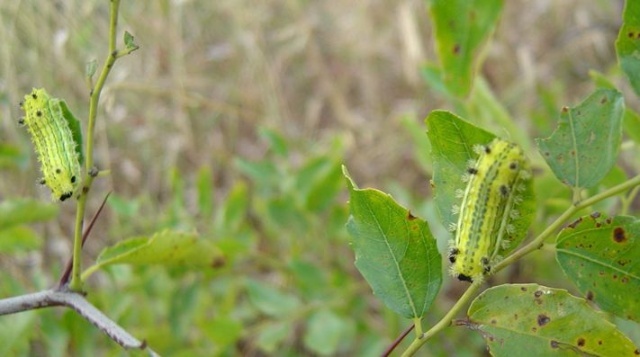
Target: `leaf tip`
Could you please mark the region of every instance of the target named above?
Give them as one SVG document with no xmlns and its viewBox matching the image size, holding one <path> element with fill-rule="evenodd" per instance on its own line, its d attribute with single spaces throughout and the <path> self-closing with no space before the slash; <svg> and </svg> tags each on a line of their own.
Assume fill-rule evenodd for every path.
<svg viewBox="0 0 640 357">
<path fill-rule="evenodd" d="M 358 189 L 357 185 L 354 182 L 350 175 L 346 166 L 346 165 L 343 164 L 342 167 L 342 172 L 347 182 L 347 185 L 350 192 L 356 189 Z"/>
</svg>

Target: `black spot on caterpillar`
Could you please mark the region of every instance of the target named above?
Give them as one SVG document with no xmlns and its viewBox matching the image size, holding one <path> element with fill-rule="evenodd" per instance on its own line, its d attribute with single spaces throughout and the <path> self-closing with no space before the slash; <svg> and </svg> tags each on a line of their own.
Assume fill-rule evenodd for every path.
<svg viewBox="0 0 640 357">
<path fill-rule="evenodd" d="M 456 257 L 459 253 L 459 250 L 456 248 L 452 248 L 449 255 L 449 259 L 451 263 L 455 263 L 456 259 Z"/>
<path fill-rule="evenodd" d="M 451 271 L 452 275 L 463 281 L 474 281 L 491 272 L 493 264 L 500 258 L 498 254 L 501 249 L 508 245 L 509 237 L 514 229 L 511 222 L 520 216 L 516 208 L 523 198 L 519 196 L 520 184 L 530 176 L 528 163 L 521 148 L 510 142 L 497 138 L 489 144 L 476 150 L 480 155 L 474 165 L 468 169 L 464 177 L 467 182 L 467 186 L 462 195 L 462 203 L 452 209 L 459 214 L 458 222 L 453 228 L 455 235 L 449 255 L 452 264 Z"/>
<path fill-rule="evenodd" d="M 56 98 L 51 98 L 44 89 L 33 89 L 31 93 L 26 95 L 21 105 L 25 115 L 19 122 L 25 125 L 30 135 L 41 166 L 43 177 L 40 182 L 47 185 L 52 190 L 52 199 L 63 201 L 73 196 L 79 185 L 78 179 L 81 175 L 80 163 L 81 159 L 79 143 L 74 136 L 69 117 L 64 115 L 69 112 L 64 102 Z"/>
</svg>

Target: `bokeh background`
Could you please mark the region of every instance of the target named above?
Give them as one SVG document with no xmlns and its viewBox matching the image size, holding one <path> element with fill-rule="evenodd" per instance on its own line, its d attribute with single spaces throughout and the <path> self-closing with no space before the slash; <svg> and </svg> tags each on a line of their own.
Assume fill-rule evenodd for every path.
<svg viewBox="0 0 640 357">
<path fill-rule="evenodd" d="M 135 335 L 146 340 L 157 351 L 169 356 L 377 355 L 410 324 L 379 304 L 355 268 L 344 225 L 348 216 L 346 185 L 340 169 L 344 163 L 359 186 L 381 188 L 428 222 L 445 248 L 448 234 L 438 224 L 430 200 L 428 145 L 423 120 L 431 109 L 456 109 L 423 75 L 426 66 L 437 63 L 426 1 L 333 0 L 122 1 L 118 38 L 127 29 L 141 49 L 117 61 L 103 93 L 96 130 L 96 164 L 112 174 L 95 182 L 89 206 L 91 215 L 107 192 L 113 192 L 86 248 L 85 263 L 90 263 L 103 247 L 128 237 L 149 234 L 164 228 L 195 230 L 221 247 L 227 257 L 224 266 L 202 271 L 174 268 L 117 266 L 91 277 L 88 298 Z M 484 53 L 480 74 L 489 91 L 524 135 L 516 136 L 528 148 L 534 136 L 548 136 L 563 105 L 574 105 L 594 89 L 589 70 L 617 75 L 614 45 L 624 1 L 595 0 L 539 1 L 507 0 L 494 37 Z M 38 167 L 25 129 L 18 125 L 20 99 L 34 87 L 44 87 L 55 97 L 64 98 L 81 121 L 88 115 L 88 91 L 84 73 L 88 60 L 102 61 L 107 51 L 108 1 L 19 1 L 0 1 L 0 139 L 3 152 L 0 200 L 30 197 L 48 201 L 49 191 L 37 185 Z M 84 321 L 69 311 L 51 309 L 0 318 L 0 342 L 6 356 L 112 356 L 129 355 Z M 37 236 L 30 244 L 0 251 L 0 298 L 53 286 L 70 254 L 74 203 L 63 203 L 56 219 L 33 226 Z M 427 347 L 426 355 L 482 355 L 485 350 L 481 337 L 461 327 L 449 330 Z M 424 324 L 436 322 L 465 287 L 447 279 L 440 297 Z M 546 272 L 535 271 L 537 282 L 565 288 L 556 267 Z M 508 273 L 510 280 L 527 281 L 531 273 L 526 260 Z M 485 115 L 477 123 L 501 134 L 506 130 Z M 553 261 L 542 254 L 529 259 Z"/>
</svg>

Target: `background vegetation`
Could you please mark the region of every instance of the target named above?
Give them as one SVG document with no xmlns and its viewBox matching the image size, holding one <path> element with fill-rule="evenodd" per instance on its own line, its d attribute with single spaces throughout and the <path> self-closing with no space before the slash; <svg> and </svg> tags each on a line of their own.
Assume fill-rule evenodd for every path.
<svg viewBox="0 0 640 357">
<path fill-rule="evenodd" d="M 344 1 L 224 0 L 220 1 L 123 1 L 119 29 L 131 32 L 142 49 L 118 61 L 104 91 L 98 120 L 96 161 L 101 169 L 111 169 L 111 176 L 96 181 L 88 211 L 94 210 L 108 191 L 112 190 L 107 212 L 101 216 L 86 247 L 85 261 L 92 261 L 103 247 L 126 238 L 169 228 L 197 231 L 220 246 L 226 257 L 224 264 L 206 271 L 181 268 L 115 266 L 89 280 L 89 299 L 139 338 L 143 338 L 162 355 L 378 355 L 409 323 L 379 304 L 355 269 L 344 225 L 348 217 L 346 186 L 339 167 L 344 162 L 361 187 L 374 186 L 393 193 L 395 198 L 437 228 L 429 184 L 431 170 L 423 119 L 431 109 L 456 107 L 424 78 L 426 64 L 436 62 L 425 1 Z M 506 129 L 496 119 L 505 114 L 521 129 L 517 141 L 526 148 L 532 146 L 531 137 L 548 135 L 554 127 L 561 106 L 574 105 L 594 88 L 588 70 L 603 72 L 625 87 L 617 68 L 613 43 L 621 21 L 622 1 L 507 2 L 480 72 L 489 89 L 468 117 L 500 134 Z M 0 3 L 0 69 L 1 163 L 0 198 L 5 203 L 24 196 L 48 201 L 48 191 L 35 185 L 39 174 L 28 137 L 18 124 L 18 101 L 33 87 L 45 87 L 55 97 L 64 98 L 79 118 L 86 116 L 89 104 L 83 70 L 87 61 L 104 57 L 108 10 L 106 1 L 21 1 Z M 0 236 L 0 298 L 53 286 L 70 254 L 74 206 L 64 203 L 54 219 L 22 228 L 19 242 Z M 0 354 L 17 356 L 116 355 L 128 354 L 72 312 L 52 309 L 0 318 Z M 564 281 L 551 256 L 541 252 L 494 278 L 500 281 L 528 282 L 535 271 L 537 283 L 576 290 Z M 486 349 L 480 337 L 461 327 L 446 329 L 445 336 L 429 346 L 432 354 L 479 355 Z M 545 191 L 545 218 L 554 213 L 570 193 L 546 174 L 540 184 L 563 192 Z M 456 300 L 465 285 L 447 279 L 443 288 L 450 300 L 439 299 L 425 324 L 431 324 Z M 441 249 L 446 246 L 447 232 L 440 228 Z"/>
</svg>

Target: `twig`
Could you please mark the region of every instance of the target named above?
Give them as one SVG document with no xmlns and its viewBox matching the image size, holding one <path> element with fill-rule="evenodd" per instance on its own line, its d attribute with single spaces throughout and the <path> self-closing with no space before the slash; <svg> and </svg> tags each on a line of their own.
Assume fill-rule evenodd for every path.
<svg viewBox="0 0 640 357">
<path fill-rule="evenodd" d="M 4 315 L 42 308 L 57 306 L 65 306 L 74 310 L 84 318 L 106 334 L 114 341 L 126 349 L 136 349 L 147 350 L 150 356 L 160 356 L 155 352 L 147 347 L 145 341 L 140 341 L 134 337 L 86 300 L 83 295 L 77 293 L 66 289 L 53 289 L 9 298 L 0 300 L 0 315 Z"/>
<path fill-rule="evenodd" d="M 107 78 L 117 59 L 136 50 L 138 46 L 127 44 L 124 50 L 117 50 L 116 45 L 116 35 L 118 15 L 120 0 L 110 0 L 110 14 L 108 44 L 108 54 L 104 62 L 95 86 L 90 89 L 89 112 L 86 135 L 85 158 L 85 173 L 82 183 L 82 192 L 78 200 L 76 215 L 73 249 L 73 257 L 70 288 L 75 291 L 82 291 L 83 282 L 81 278 L 82 267 L 81 260 L 83 221 L 86 207 L 87 195 L 91 187 L 96 174 L 93 173 L 94 167 L 93 157 L 94 135 L 97 113 L 97 109 L 101 92 L 105 84 Z"/>
<path fill-rule="evenodd" d="M 399 336 L 394 340 L 392 344 L 387 347 L 387 349 L 383 352 L 381 356 L 386 357 L 390 356 L 391 354 L 395 349 L 403 340 L 414 328 L 416 324 L 412 324 Z"/>
<path fill-rule="evenodd" d="M 109 196 L 111 192 L 108 192 L 98 210 L 93 217 L 89 225 L 86 230 L 83 234 L 82 239 L 82 247 L 83 247 L 97 219 L 101 213 Z M 60 289 L 62 287 L 68 283 L 71 272 L 73 260 L 73 257 L 71 257 L 67 264 L 64 272 L 60 279 L 58 285 Z"/>
</svg>

